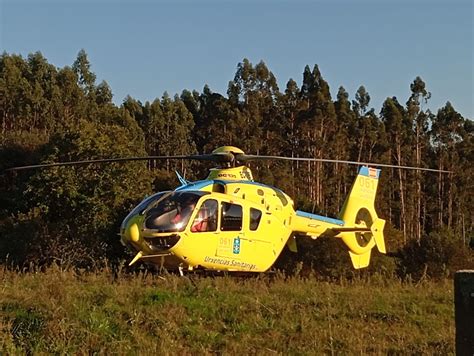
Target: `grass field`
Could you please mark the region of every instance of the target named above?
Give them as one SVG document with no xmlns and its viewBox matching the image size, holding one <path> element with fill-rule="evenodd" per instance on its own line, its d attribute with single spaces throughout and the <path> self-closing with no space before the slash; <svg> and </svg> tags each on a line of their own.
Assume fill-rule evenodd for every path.
<svg viewBox="0 0 474 356">
<path fill-rule="evenodd" d="M 377 276 L 332 282 L 326 282 L 311 278 L 286 277 L 279 275 L 248 278 L 157 275 L 143 273 L 118 275 L 106 270 L 95 273 L 78 273 L 51 268 L 45 272 L 30 272 L 20 273 L 0 269 L 0 354 L 45 353 L 74 354 L 285 354 L 454 354 L 453 281 L 411 283 Z"/>
</svg>

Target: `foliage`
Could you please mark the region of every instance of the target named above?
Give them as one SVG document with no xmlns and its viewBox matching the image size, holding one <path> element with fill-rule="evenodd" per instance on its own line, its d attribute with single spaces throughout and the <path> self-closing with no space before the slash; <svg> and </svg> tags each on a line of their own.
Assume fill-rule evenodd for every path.
<svg viewBox="0 0 474 356">
<path fill-rule="evenodd" d="M 437 232 L 433 232 L 428 235 L 423 237 L 420 241 L 412 240 L 401 249 L 398 267 L 398 271 L 401 276 L 409 276 L 416 280 L 427 277 L 434 278 L 438 278 L 452 277 L 457 270 L 464 269 L 474 269 L 474 250 L 466 249 L 464 244 L 456 238 L 453 232 L 447 229 Z"/>
<path fill-rule="evenodd" d="M 111 164 L 104 167 L 93 166 L 61 167 L 38 171 L 30 178 L 25 194 L 29 206 L 35 207 L 41 211 L 41 219 L 49 236 L 38 240 L 41 253 L 34 253 L 39 259 L 65 261 L 76 264 L 88 264 L 119 249 L 118 242 L 113 236 L 118 229 L 120 220 L 134 204 L 150 191 L 150 179 L 144 163 L 131 162 L 126 164 Z M 119 157 L 142 154 L 136 151 L 136 143 L 130 139 L 132 132 L 120 126 L 99 123 L 81 122 L 75 131 L 54 135 L 44 149 L 45 162 L 92 159 L 102 157 Z"/>
</svg>

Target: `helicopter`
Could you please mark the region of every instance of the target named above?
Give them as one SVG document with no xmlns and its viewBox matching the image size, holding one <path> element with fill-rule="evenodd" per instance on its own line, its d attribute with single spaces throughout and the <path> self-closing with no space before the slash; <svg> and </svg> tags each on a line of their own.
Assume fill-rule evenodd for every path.
<svg viewBox="0 0 474 356">
<path fill-rule="evenodd" d="M 10 168 L 6 171 L 49 167 L 114 162 L 169 159 L 209 161 L 218 163 L 217 167 L 211 168 L 206 179 L 190 183 L 177 173 L 181 185 L 171 191 L 158 192 L 142 200 L 124 219 L 120 228 L 120 242 L 137 253 L 130 262 L 130 266 L 139 261 L 169 269 L 179 269 L 180 273 L 184 271 L 203 270 L 237 272 L 265 272 L 271 268 L 286 246 L 293 252 L 297 252 L 297 240 L 306 237 L 313 239 L 326 237 L 342 239 L 347 248 L 354 269 L 366 268 L 369 264 L 372 250 L 375 246 L 380 253 L 386 254 L 384 234 L 385 220 L 378 217 L 374 204 L 381 171 L 380 167 L 391 167 L 439 172 L 449 172 L 435 169 L 327 159 L 253 155 L 247 155 L 239 148 L 232 146 L 223 146 L 214 150 L 211 154 L 117 158 L 43 164 Z M 336 162 L 356 165 L 360 168 L 338 216 L 333 218 L 297 210 L 291 197 L 278 188 L 254 181 L 251 169 L 245 163 L 257 160 L 274 160 Z"/>
</svg>

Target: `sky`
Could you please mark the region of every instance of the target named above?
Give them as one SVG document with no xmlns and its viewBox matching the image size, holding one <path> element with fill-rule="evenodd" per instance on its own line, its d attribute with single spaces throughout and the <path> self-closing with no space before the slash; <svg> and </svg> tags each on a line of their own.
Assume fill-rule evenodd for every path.
<svg viewBox="0 0 474 356">
<path fill-rule="evenodd" d="M 352 99 L 358 87 L 363 84 L 371 97 L 371 105 L 378 113 L 386 97 L 396 96 L 402 104 L 410 97 L 410 85 L 417 75 L 422 78 L 432 95 L 426 107 L 435 112 L 449 101 L 464 117 L 474 119 L 473 0 L 307 0 L 239 0 L 180 0 L 168 1 L 136 0 L 0 0 L 0 52 L 15 53 L 27 57 L 29 53 L 40 51 L 50 63 L 60 67 L 72 64 L 81 48 L 85 50 L 98 81 L 106 80 L 112 88 L 115 103 L 120 104 L 127 95 L 143 102 L 161 97 L 166 90 L 171 96 L 185 89 L 201 91 L 207 83 L 212 91 L 226 95 L 228 82 L 233 79 L 238 63 L 247 57 L 254 65 L 263 60 L 277 78 L 280 90 L 284 91 L 288 80 L 292 78 L 301 86 L 304 66 L 318 64 L 324 79 L 328 82 L 334 98 L 340 86 L 344 87 Z"/>
</svg>

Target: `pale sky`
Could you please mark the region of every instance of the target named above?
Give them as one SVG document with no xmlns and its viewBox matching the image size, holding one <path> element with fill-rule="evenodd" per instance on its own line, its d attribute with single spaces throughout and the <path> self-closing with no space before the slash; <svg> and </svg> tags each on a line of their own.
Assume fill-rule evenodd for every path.
<svg viewBox="0 0 474 356">
<path fill-rule="evenodd" d="M 372 98 L 371 105 L 378 113 L 386 96 L 396 96 L 403 105 L 410 95 L 410 84 L 416 76 L 421 76 L 432 95 L 428 107 L 435 112 L 448 101 L 465 117 L 474 119 L 473 56 L 473 0 L 400 0 L 273 1 L 267 0 L 243 1 L 224 0 L 207 1 L 55 0 L 0 0 L 0 50 L 25 56 L 40 50 L 49 62 L 59 67 L 72 64 L 81 48 L 85 49 L 99 82 L 105 79 L 111 87 L 118 105 L 128 94 L 142 102 L 160 97 L 166 90 L 171 96 L 185 89 L 201 91 L 206 83 L 213 91 L 226 95 L 228 82 L 233 79 L 238 63 L 247 58 L 255 65 L 262 59 L 275 75 L 282 93 L 291 77 L 301 86 L 304 66 L 318 64 L 334 98 L 340 85 L 344 86 L 352 98 L 360 85 L 364 85 Z"/>
</svg>

